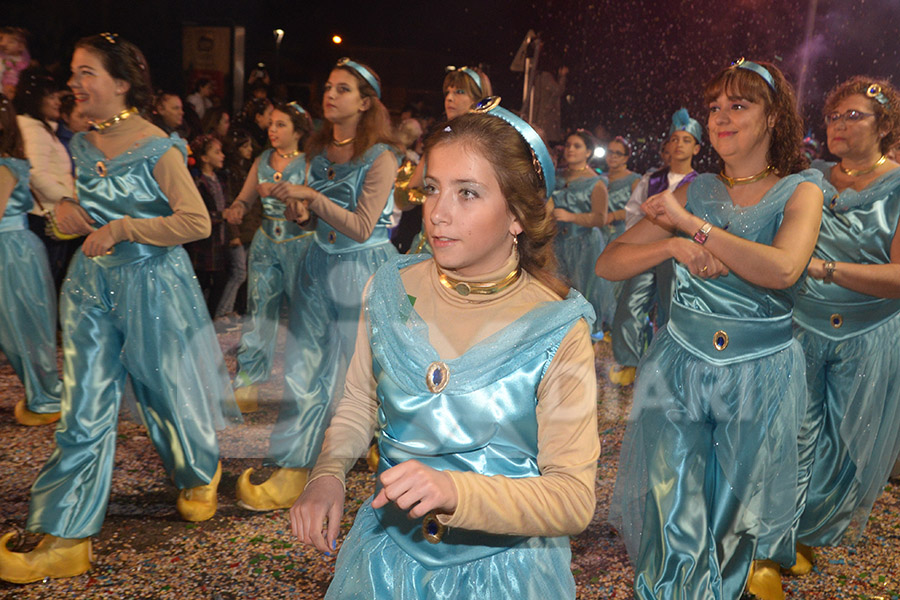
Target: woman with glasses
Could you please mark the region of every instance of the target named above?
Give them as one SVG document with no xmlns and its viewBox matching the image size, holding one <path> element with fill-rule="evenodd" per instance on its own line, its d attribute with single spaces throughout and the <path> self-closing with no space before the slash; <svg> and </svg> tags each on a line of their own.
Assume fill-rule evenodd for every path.
<svg viewBox="0 0 900 600">
<path fill-rule="evenodd" d="M 900 140 L 900 94 L 886 81 L 856 76 L 832 89 L 824 103 L 828 150 L 840 159 L 837 163 L 814 162 L 813 166 L 825 174 L 825 194 L 820 235 L 808 271 L 809 277 L 794 314 L 796 336 L 806 353 L 809 402 L 801 439 L 801 486 L 798 505 L 799 524 L 795 533 L 799 542 L 795 575 L 809 572 L 812 567 L 812 547 L 854 542 L 863 531 L 873 505 L 887 481 L 900 448 L 900 274 L 900 236 L 896 235 L 900 218 L 900 168 L 884 155 Z"/>
<path fill-rule="evenodd" d="M 630 144 L 623 136 L 617 136 L 608 144 L 606 155 L 608 186 L 608 212 L 606 224 L 602 230 L 608 244 L 625 231 L 625 224 L 626 214 L 625 207 L 632 193 L 641 179 L 640 175 L 628 169 L 628 162 L 633 151 Z"/>
<path fill-rule="evenodd" d="M 615 300 L 612 282 L 597 277 L 594 272 L 596 261 L 606 244 L 601 228 L 607 223 L 608 196 L 607 188 L 602 179 L 588 164 L 596 146 L 596 139 L 584 129 L 577 129 L 566 138 L 564 158 L 567 166 L 557 174 L 556 187 L 547 206 L 557 223 L 557 236 L 555 242 L 555 249 L 559 265 L 559 273 L 593 305 L 597 319 L 594 326 L 594 333 L 600 336 L 611 327 Z"/>
</svg>

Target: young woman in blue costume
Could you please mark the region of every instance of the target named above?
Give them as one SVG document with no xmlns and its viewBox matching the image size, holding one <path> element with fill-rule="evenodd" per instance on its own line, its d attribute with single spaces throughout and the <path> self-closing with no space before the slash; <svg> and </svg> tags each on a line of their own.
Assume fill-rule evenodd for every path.
<svg viewBox="0 0 900 600">
<path fill-rule="evenodd" d="M 599 445 L 596 424 L 596 383 L 589 332 L 591 305 L 553 276 L 553 224 L 543 202 L 553 187 L 553 166 L 543 142 L 525 122 L 491 102 L 478 112 L 459 117 L 427 142 L 425 225 L 435 255 L 402 256 L 379 269 L 367 289 L 355 352 L 343 396 L 308 486 L 291 511 L 292 529 L 302 542 L 330 552 L 336 547 L 344 501 L 344 477 L 377 428 L 381 460 L 375 495 L 361 507 L 338 556 L 335 577 L 325 598 L 575 598 L 568 537 L 586 528 L 595 506 L 594 481 Z"/>
<path fill-rule="evenodd" d="M 5 96 L 0 95 L 0 349 L 6 356 L 25 388 L 25 396 L 16 403 L 14 413 L 17 421 L 24 425 L 40 425 L 58 421 L 62 388 L 56 364 L 56 333 L 57 311 L 56 295 L 45 247 L 38 237 L 28 229 L 27 214 L 34 204 L 29 185 L 31 167 L 24 154 L 23 143 L 12 104 Z"/>
<path fill-rule="evenodd" d="M 798 528 L 793 534 L 800 542 L 793 574 L 806 574 L 812 569 L 812 547 L 855 542 L 864 530 L 871 508 L 886 484 L 900 447 L 900 350 L 900 236 L 896 236 L 900 214 L 900 165 L 884 156 L 900 139 L 900 93 L 886 81 L 856 76 L 836 87 L 824 102 L 828 149 L 841 160 L 837 164 L 818 161 L 812 165 L 825 174 L 825 192 L 821 231 L 809 270 L 809 277 L 794 314 L 796 336 L 806 352 L 809 403 L 801 437 L 801 488 L 798 503 Z"/>
<path fill-rule="evenodd" d="M 607 223 L 608 196 L 607 188 L 602 179 L 588 164 L 596 145 L 595 139 L 585 130 L 577 130 L 567 137 L 564 156 L 568 167 L 557 176 L 556 183 L 548 208 L 557 222 L 557 234 L 555 246 L 560 272 L 592 305 L 597 317 L 594 328 L 599 335 L 611 326 L 615 307 L 615 299 L 612 282 L 596 277 L 594 270 L 596 261 L 606 244 L 601 228 Z"/>
<path fill-rule="evenodd" d="M 180 491 L 176 507 L 184 520 L 208 520 L 216 512 L 216 489 L 221 473 L 215 428 L 224 426 L 223 412 L 238 418 L 220 348 L 187 254 L 179 244 L 210 235 L 209 215 L 187 169 L 185 142 L 167 136 L 137 114 L 150 96 L 149 76 L 143 55 L 136 47 L 112 33 L 83 38 L 76 45 L 69 84 L 87 116 L 95 121 L 95 131 L 74 136 L 71 145 L 76 167 L 77 201 L 64 201 L 56 211 L 61 232 L 87 235 L 69 269 L 61 294 L 64 365 L 62 412 L 53 453 L 33 485 L 27 529 L 45 534 L 35 549 L 25 553 L 10 552 L 5 546 L 13 534 L 0 537 L 0 579 L 20 583 L 78 575 L 90 568 L 91 538 L 100 531 L 109 497 L 120 403 L 128 375 L 137 400 L 137 409 L 166 469 Z"/>
<path fill-rule="evenodd" d="M 776 66 L 740 60 L 714 77 L 705 88 L 710 139 L 723 164 L 720 175 L 700 175 L 687 186 L 651 197 L 642 207 L 646 217 L 610 245 L 598 261 L 598 271 L 613 279 L 629 278 L 671 257 L 676 260 L 676 285 L 668 323 L 654 339 L 640 367 L 612 505 L 635 568 L 634 596 L 641 599 L 735 600 L 742 594 L 756 556 L 766 556 L 793 520 L 798 462 L 797 435 L 806 393 L 802 349 L 792 337 L 791 322 L 793 301 L 815 244 L 821 212 L 820 173 L 800 170 L 806 165 L 800 151 L 803 129 L 792 89 Z"/>
<path fill-rule="evenodd" d="M 305 183 L 307 175 L 307 162 L 301 148 L 312 128 L 311 120 L 305 109 L 293 102 L 275 108 L 270 115 L 269 138 L 272 147 L 264 151 L 253 164 L 241 191 L 224 215 L 231 224 L 239 225 L 253 203 L 260 197 L 264 211 L 262 224 L 254 236 L 248 261 L 248 320 L 244 326 L 237 355 L 238 372 L 234 382 L 236 399 L 243 412 L 257 411 L 258 386 L 269 378 L 272 366 L 281 307 L 283 302 L 291 303 L 297 274 L 312 240 L 312 233 L 284 217 L 288 185 Z"/>
<path fill-rule="evenodd" d="M 448 66 L 443 85 L 445 117 L 449 121 L 468 112 L 481 100 L 492 95 L 492 88 L 489 78 L 480 68 L 467 66 L 459 67 Z M 421 190 L 424 178 L 424 163 L 420 161 L 405 185 L 399 175 L 394 197 L 395 203 L 403 210 L 407 210 L 416 204 L 421 204 L 424 199 Z M 431 252 L 424 230 L 424 224 L 413 240 L 408 253 Z"/>
<path fill-rule="evenodd" d="M 628 169 L 628 162 L 632 153 L 631 146 L 626 139 L 617 135 L 607 146 L 606 160 L 608 168 L 608 207 L 607 222 L 603 229 L 607 244 L 615 239 L 625 231 L 625 224 L 626 214 L 625 207 L 632 193 L 641 179 L 640 175 Z"/>
<path fill-rule="evenodd" d="M 269 457 L 278 467 L 260 486 L 250 482 L 251 468 L 244 472 L 236 484 L 239 503 L 252 510 L 270 510 L 290 507 L 302 491 L 319 451 L 336 395 L 342 392 L 344 377 L 355 340 L 363 286 L 378 267 L 396 253 L 388 233 L 393 204 L 391 198 L 398 163 L 391 144 L 391 129 L 388 111 L 380 101 L 381 83 L 369 67 L 348 59 L 341 59 L 330 74 L 323 94 L 324 127 L 313 135 L 307 147 L 308 185 L 281 183 L 291 202 L 285 215 L 316 233 L 297 274 L 290 310 L 286 353 L 284 398 L 270 442 Z"/>
</svg>

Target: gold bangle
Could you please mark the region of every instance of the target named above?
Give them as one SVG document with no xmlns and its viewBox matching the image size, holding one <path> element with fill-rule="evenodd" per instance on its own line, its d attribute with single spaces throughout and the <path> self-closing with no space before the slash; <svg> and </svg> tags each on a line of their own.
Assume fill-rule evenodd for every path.
<svg viewBox="0 0 900 600">
<path fill-rule="evenodd" d="M 833 279 L 834 273 L 836 269 L 836 265 L 835 261 L 828 261 L 824 263 L 825 277 L 824 275 L 823 281 L 825 284 L 829 284 L 833 283 Z"/>
</svg>

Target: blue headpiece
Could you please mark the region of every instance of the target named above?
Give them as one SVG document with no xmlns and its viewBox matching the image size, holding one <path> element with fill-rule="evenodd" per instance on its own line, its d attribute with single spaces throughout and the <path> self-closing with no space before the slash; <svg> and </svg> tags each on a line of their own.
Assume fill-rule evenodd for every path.
<svg viewBox="0 0 900 600">
<path fill-rule="evenodd" d="M 466 66 L 458 67 L 452 66 L 448 66 L 444 68 L 446 72 L 459 71 L 466 74 L 475 84 L 479 92 L 479 96 L 484 93 L 481 78 L 475 70 Z"/>
<path fill-rule="evenodd" d="M 364 66 L 346 57 L 343 57 L 337 61 L 336 66 L 340 67 L 341 66 L 349 67 L 367 82 L 374 90 L 378 98 L 381 99 L 381 88 L 375 76 Z"/>
<path fill-rule="evenodd" d="M 672 123 L 669 130 L 669 137 L 676 131 L 686 131 L 694 137 L 698 144 L 701 144 L 703 139 L 702 131 L 702 127 L 697 120 L 691 118 L 686 108 L 681 108 L 672 115 Z"/>
<path fill-rule="evenodd" d="M 299 113 L 302 115 L 306 115 L 307 111 L 295 101 L 290 102 L 286 105 L 294 109 Z"/>
<path fill-rule="evenodd" d="M 887 106 L 889 105 L 889 101 L 882 91 L 882 87 L 876 83 L 872 83 L 867 89 L 865 93 L 866 96 L 874 99 L 882 105 Z"/>
<path fill-rule="evenodd" d="M 740 68 L 752 71 L 762 77 L 772 90 L 774 93 L 776 90 L 774 79 L 770 72 L 765 68 L 755 62 L 749 61 L 742 57 L 731 63 L 730 68 Z"/>
<path fill-rule="evenodd" d="M 513 113 L 499 106 L 501 98 L 497 96 L 492 96 L 481 100 L 470 112 L 482 113 L 501 118 L 514 128 L 524 139 L 531 150 L 534 167 L 539 176 L 543 180 L 548 199 L 552 194 L 555 188 L 555 168 L 548 150 L 542 139 L 532 127 L 524 120 Z"/>
</svg>

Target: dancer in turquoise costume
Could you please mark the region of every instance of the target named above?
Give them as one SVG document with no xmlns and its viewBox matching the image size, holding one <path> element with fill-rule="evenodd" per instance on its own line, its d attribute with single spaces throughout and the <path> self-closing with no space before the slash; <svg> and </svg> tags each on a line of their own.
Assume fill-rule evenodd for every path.
<svg viewBox="0 0 900 600">
<path fill-rule="evenodd" d="M 795 334 L 806 352 L 809 404 L 801 438 L 801 487 L 798 505 L 798 552 L 793 574 L 807 574 L 812 568 L 812 547 L 855 542 L 864 530 L 872 506 L 884 488 L 900 448 L 900 350 L 900 239 L 897 235 L 900 212 L 900 165 L 884 156 L 900 138 L 900 94 L 886 81 L 856 76 L 836 87 L 824 102 L 828 149 L 841 160 L 837 163 L 814 162 L 826 177 L 821 233 L 809 269 L 809 278 L 794 313 Z"/>
<path fill-rule="evenodd" d="M 628 278 L 668 258 L 675 258 L 676 287 L 668 323 L 656 336 L 639 368 L 632 412 L 621 452 L 616 488 L 611 506 L 635 567 L 634 597 L 642 599 L 737 600 L 746 586 L 756 594 L 756 577 L 766 566 L 753 561 L 769 552 L 793 521 L 798 468 L 797 436 L 806 396 L 803 351 L 791 335 L 792 306 L 815 243 L 821 212 L 821 174 L 807 169 L 801 151 L 803 129 L 791 87 L 776 66 L 741 60 L 716 75 L 704 90 L 710 110 L 708 125 L 711 141 L 723 164 L 720 175 L 701 175 L 684 188 L 652 197 L 642 205 L 646 218 L 613 242 L 598 262 L 598 271 L 614 279 Z"/>
<path fill-rule="evenodd" d="M 248 261 L 248 319 L 245 323 L 237 355 L 238 371 L 235 381 L 235 396 L 242 412 L 252 412 L 258 409 L 258 385 L 269 379 L 274 355 L 280 311 L 284 302 L 290 305 L 295 287 L 296 276 L 312 240 L 312 233 L 284 217 L 287 185 L 306 183 L 307 163 L 300 149 L 312 128 L 310 116 L 299 104 L 294 102 L 278 106 L 272 111 L 268 137 L 273 147 L 264 151 L 253 164 L 241 191 L 224 215 L 231 224 L 239 225 L 255 200 L 261 197 L 263 209 L 263 221 L 253 238 Z"/>
<path fill-rule="evenodd" d="M 14 410 L 17 421 L 24 425 L 40 425 L 58 421 L 62 388 L 56 364 L 56 295 L 44 245 L 28 228 L 26 215 L 34 203 L 29 187 L 30 165 L 24 156 L 22 139 L 17 126 L 13 107 L 7 98 L 0 93 L 0 349 L 6 356 L 25 388 L 25 397 L 18 401 Z"/>
<path fill-rule="evenodd" d="M 382 86 L 371 68 L 349 59 L 341 59 L 329 75 L 323 97 L 324 127 L 313 135 L 307 148 L 309 166 L 308 185 L 282 184 L 290 203 L 285 215 L 315 232 L 313 242 L 297 272 L 290 310 L 285 370 L 285 390 L 277 422 L 270 438 L 269 457 L 279 468 L 259 486 L 249 480 L 253 469 L 245 470 L 237 484 L 237 498 L 242 505 L 252 510 L 270 510 L 290 507 L 302 491 L 317 456 L 336 394 L 340 394 L 354 342 L 363 286 L 380 265 L 396 254 L 388 232 L 393 205 L 391 198 L 398 163 L 392 147 L 389 115 L 380 100 Z"/>
<path fill-rule="evenodd" d="M 555 248 L 561 275 L 591 303 L 596 314 L 595 333 L 602 336 L 604 329 L 611 327 L 615 303 L 615 296 L 612 282 L 598 278 L 594 271 L 596 261 L 606 244 L 601 228 L 606 224 L 608 198 L 607 189 L 602 179 L 588 164 L 596 145 L 595 139 L 585 130 L 577 130 L 567 137 L 565 148 L 566 169 L 557 176 L 557 183 L 548 207 L 557 222 L 557 233 Z"/>
<path fill-rule="evenodd" d="M 336 547 L 344 501 L 343 479 L 377 428 L 381 457 L 376 492 L 360 509 L 338 555 L 335 577 L 325 598 L 463 599 L 575 598 L 568 536 L 582 531 L 590 521 L 595 506 L 594 481 L 599 445 L 596 424 L 596 385 L 588 322 L 593 318 L 590 305 L 553 276 L 553 225 L 543 203 L 552 186 L 552 162 L 540 138 L 524 121 L 490 103 L 478 114 L 463 115 L 428 140 L 425 225 L 435 256 L 403 256 L 379 269 L 369 286 L 346 388 L 307 489 L 291 510 L 292 529 L 301 541 L 328 552 Z M 529 145 L 541 164 L 536 170 Z"/>
<path fill-rule="evenodd" d="M 623 233 L 626 228 L 626 213 L 625 208 L 628 201 L 641 179 L 640 175 L 628 169 L 628 161 L 632 153 L 631 146 L 627 140 L 620 136 L 616 136 L 607 146 L 606 160 L 608 169 L 608 211 L 607 222 L 603 229 L 607 244 Z"/>
<path fill-rule="evenodd" d="M 110 491 L 120 403 L 128 375 L 137 400 L 137 410 L 165 467 L 180 492 L 176 507 L 184 520 L 207 520 L 216 513 L 216 489 L 221 473 L 215 428 L 225 426 L 225 415 L 241 418 L 231 393 L 223 358 L 187 254 L 178 244 L 210 235 L 210 217 L 186 167 L 186 145 L 179 139 L 165 137 L 160 130 L 139 116 L 136 106 L 144 105 L 151 95 L 147 66 L 139 49 L 113 33 L 84 38 L 76 44 L 69 83 L 86 116 L 95 120 L 93 132 L 75 135 L 71 143 L 75 163 L 77 200 L 63 202 L 56 212 L 61 232 L 87 235 L 69 270 L 61 294 L 64 364 L 62 414 L 55 436 L 56 447 L 33 485 L 27 529 L 45 534 L 35 549 L 22 554 L 5 548 L 13 533 L 0 537 L 0 579 L 20 583 L 80 574 L 90 568 L 90 540 L 102 527 Z"/>
<path fill-rule="evenodd" d="M 656 305 L 656 326 L 661 327 L 666 323 L 674 285 L 674 272 L 673 261 L 667 260 L 625 281 L 617 300 L 611 333 L 613 354 L 618 364 L 610 368 L 609 377 L 612 382 L 625 387 L 634 382 L 637 366 L 652 337 L 653 329 L 649 322 L 650 313 Z M 702 139 L 702 126 L 682 108 L 673 114 L 668 139 L 664 151 L 668 157 L 666 166 L 642 178 L 626 204 L 626 230 L 641 220 L 640 205 L 650 197 L 666 190 L 673 191 L 689 183 L 697 174 L 692 165 L 693 157 L 699 152 Z"/>
</svg>

